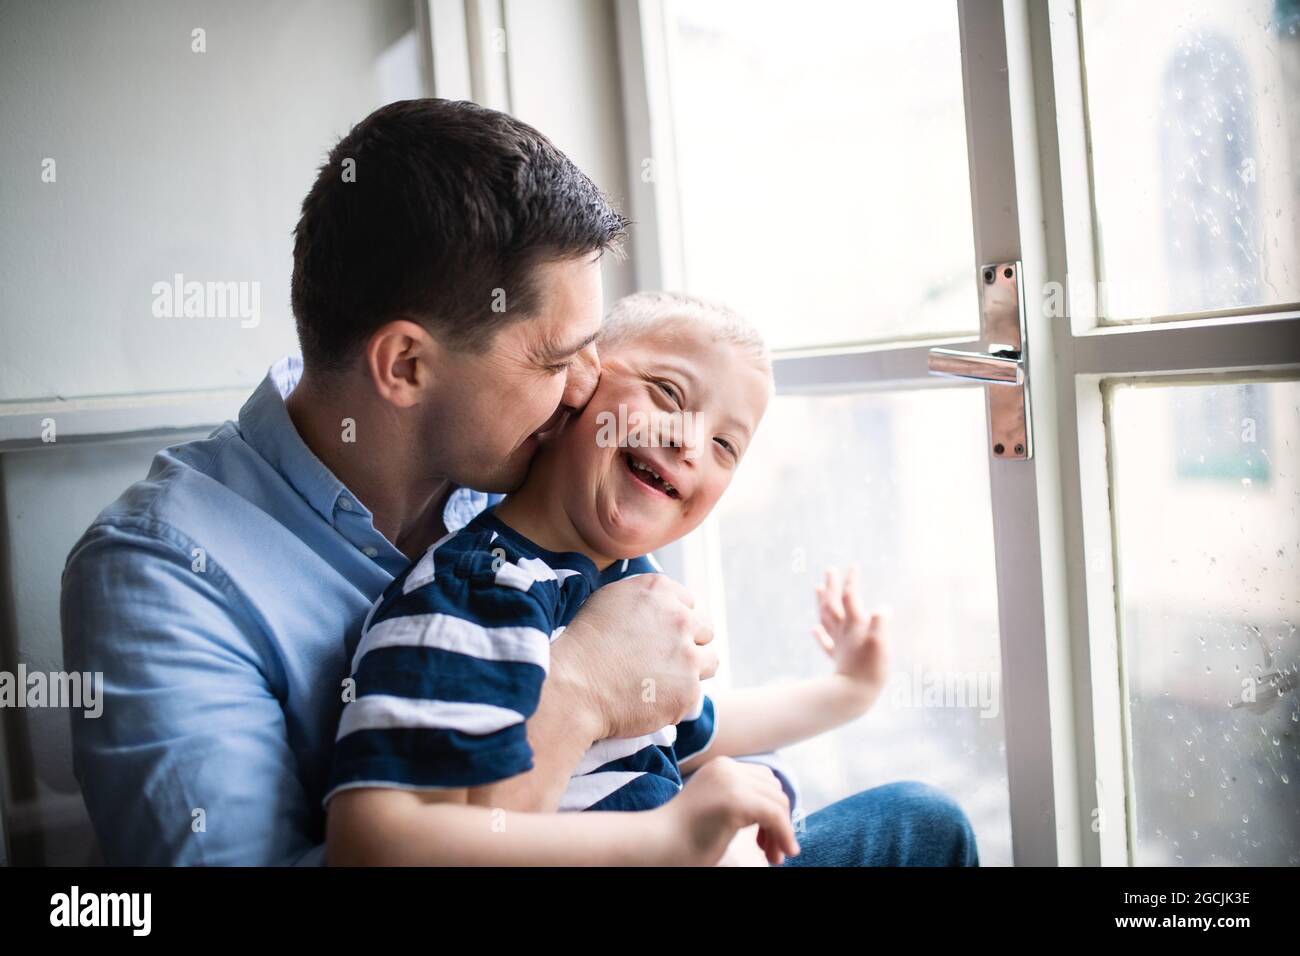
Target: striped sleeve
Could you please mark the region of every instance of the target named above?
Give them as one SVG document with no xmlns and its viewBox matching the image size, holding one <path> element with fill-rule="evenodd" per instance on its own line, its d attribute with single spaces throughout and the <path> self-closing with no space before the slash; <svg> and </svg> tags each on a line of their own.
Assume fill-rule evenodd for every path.
<svg viewBox="0 0 1300 956">
<path fill-rule="evenodd" d="M 707 694 L 702 694 L 694 714 L 676 725 L 677 733 L 673 751 L 679 763 L 706 750 L 713 740 L 716 732 L 716 720 L 714 702 Z"/>
<path fill-rule="evenodd" d="M 378 606 L 358 646 L 353 665 L 355 699 L 345 704 L 340 721 L 325 802 L 338 790 L 364 786 L 385 786 L 403 789 L 456 789 L 489 784 L 533 769 L 533 755 L 525 733 L 525 720 L 535 712 L 548 668 L 552 615 L 543 595 L 551 593 L 509 563 L 504 568 L 468 573 L 459 565 L 443 570 Z"/>
</svg>

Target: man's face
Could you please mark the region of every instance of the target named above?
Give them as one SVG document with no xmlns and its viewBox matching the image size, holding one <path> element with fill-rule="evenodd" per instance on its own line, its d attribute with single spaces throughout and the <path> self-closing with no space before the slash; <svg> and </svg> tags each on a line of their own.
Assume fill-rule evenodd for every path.
<svg viewBox="0 0 1300 956">
<path fill-rule="evenodd" d="M 538 314 L 503 327 L 484 353 L 447 353 L 433 370 L 436 399 L 429 403 L 421 431 L 429 436 L 430 466 L 457 483 L 488 492 L 505 493 L 519 487 L 539 446 L 539 437 L 563 421 L 568 409 L 581 409 L 590 399 L 602 370 L 593 341 L 602 319 L 602 287 L 599 261 L 587 256 L 541 264 L 534 277 L 542 294 Z"/>
<path fill-rule="evenodd" d="M 703 522 L 729 484 L 765 411 L 770 393 L 770 378 L 744 351 L 730 342 L 714 340 L 712 334 L 683 321 L 605 350 L 599 386 L 581 414 L 546 443 L 528 480 L 543 482 L 547 499 L 560 503 L 583 540 L 601 553 L 613 557 L 641 556 L 683 536 Z"/>
</svg>

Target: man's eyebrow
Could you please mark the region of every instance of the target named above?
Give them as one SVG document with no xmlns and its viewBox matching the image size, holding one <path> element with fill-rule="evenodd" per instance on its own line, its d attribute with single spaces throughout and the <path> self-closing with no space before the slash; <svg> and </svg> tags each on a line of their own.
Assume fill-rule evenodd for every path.
<svg viewBox="0 0 1300 956">
<path fill-rule="evenodd" d="M 538 358 L 545 362 L 552 362 L 565 359 L 580 352 L 594 342 L 599 332 L 593 332 L 577 343 L 570 346 L 558 345 L 551 341 L 545 342 L 537 354 Z"/>
</svg>

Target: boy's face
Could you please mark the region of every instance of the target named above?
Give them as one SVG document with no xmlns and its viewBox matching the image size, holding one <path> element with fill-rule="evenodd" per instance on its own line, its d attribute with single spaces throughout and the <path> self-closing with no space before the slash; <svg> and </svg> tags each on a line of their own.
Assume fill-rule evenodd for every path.
<svg viewBox="0 0 1300 956">
<path fill-rule="evenodd" d="M 548 500 L 559 501 L 584 541 L 601 554 L 618 558 L 642 555 L 684 536 L 703 521 L 727 487 L 765 411 L 770 393 L 770 379 L 753 358 L 733 343 L 713 340 L 710 331 L 677 321 L 601 351 L 602 374 L 595 393 L 582 413 L 541 450 L 527 481 L 545 481 Z"/>
</svg>

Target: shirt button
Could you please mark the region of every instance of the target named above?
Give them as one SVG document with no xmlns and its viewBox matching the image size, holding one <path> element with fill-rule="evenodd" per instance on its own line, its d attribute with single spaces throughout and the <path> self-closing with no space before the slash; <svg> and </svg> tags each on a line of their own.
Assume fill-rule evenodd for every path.
<svg viewBox="0 0 1300 956">
<path fill-rule="evenodd" d="M 372 558 L 378 556 L 378 550 L 373 547 L 363 547 L 363 553 L 368 557 Z"/>
<path fill-rule="evenodd" d="M 346 497 L 339 497 L 338 506 L 343 510 L 348 511 L 352 510 L 352 502 Z"/>
</svg>

